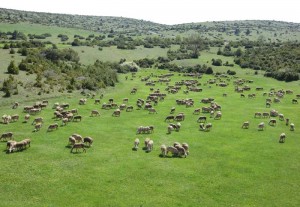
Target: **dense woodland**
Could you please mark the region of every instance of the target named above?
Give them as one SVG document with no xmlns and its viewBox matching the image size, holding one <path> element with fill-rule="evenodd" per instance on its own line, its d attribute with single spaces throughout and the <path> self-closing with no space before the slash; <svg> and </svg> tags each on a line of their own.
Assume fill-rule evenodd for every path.
<svg viewBox="0 0 300 207">
<path fill-rule="evenodd" d="M 41 88 L 41 93 L 50 93 L 55 85 L 59 85 L 58 89 L 60 92 L 84 89 L 95 90 L 109 86 L 113 86 L 118 81 L 117 73 L 135 72 L 140 68 L 154 68 L 189 73 L 205 73 L 210 74 L 214 73 L 213 67 L 231 67 L 238 65 L 240 69 L 250 68 L 256 71 L 264 71 L 266 77 L 270 77 L 286 82 L 299 80 L 300 64 L 300 47 L 299 40 L 300 24 L 284 22 L 268 21 L 246 21 L 198 23 L 175 25 L 163 25 L 141 20 L 117 17 L 104 17 L 57 14 L 29 12 L 5 9 L 0 9 L 0 23 L 7 24 L 27 23 L 80 29 L 90 31 L 90 35 L 84 36 L 80 34 L 69 35 L 62 33 L 54 37 L 50 32 L 35 34 L 22 32 L 17 29 L 10 31 L 0 31 L 0 39 L 3 50 L 7 50 L 11 54 L 19 54 L 23 57 L 21 62 L 17 63 L 12 60 L 7 68 L 7 74 L 18 75 L 20 71 L 24 71 L 29 75 L 35 74 L 36 78 L 31 87 Z M 127 63 L 125 58 L 115 62 L 95 60 L 93 64 L 87 65 L 82 64 L 78 52 L 73 49 L 82 46 L 96 48 L 100 51 L 104 48 L 114 47 L 118 49 L 131 51 L 141 47 L 150 49 L 157 48 L 167 49 L 166 55 L 153 58 L 134 59 L 133 63 Z M 219 48 L 214 59 L 203 64 L 196 64 L 188 66 L 183 66 L 173 61 L 178 60 L 200 59 L 202 52 L 208 52 L 213 48 Z M 9 78 L 3 81 L 2 90 L 7 97 L 18 93 L 17 86 L 23 84 L 11 75 Z M 222 57 L 232 57 L 232 62 L 222 62 Z M 228 69 L 227 74 L 235 75 L 235 69 Z M 55 37 L 58 41 L 53 41 Z"/>
</svg>

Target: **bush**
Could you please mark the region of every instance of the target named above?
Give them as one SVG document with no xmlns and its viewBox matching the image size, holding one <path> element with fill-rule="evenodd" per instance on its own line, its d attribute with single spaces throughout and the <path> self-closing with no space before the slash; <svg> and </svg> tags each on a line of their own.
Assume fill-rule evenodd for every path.
<svg viewBox="0 0 300 207">
<path fill-rule="evenodd" d="M 7 72 L 10 74 L 15 74 L 15 75 L 19 74 L 19 68 L 15 65 L 14 61 L 11 61 L 7 69 Z"/>
</svg>

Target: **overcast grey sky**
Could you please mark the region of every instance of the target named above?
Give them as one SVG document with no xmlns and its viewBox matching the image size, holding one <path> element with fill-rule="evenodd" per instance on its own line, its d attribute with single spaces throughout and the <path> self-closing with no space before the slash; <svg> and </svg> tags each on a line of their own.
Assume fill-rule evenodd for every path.
<svg viewBox="0 0 300 207">
<path fill-rule="evenodd" d="M 175 24 L 197 22 L 235 20 L 274 20 L 300 23 L 300 0 L 46 0 L 1 0 L 0 7 L 20 10 L 70 14 L 92 15 L 101 16 L 111 16 L 126 17 L 151 21 L 164 24 Z"/>
</svg>

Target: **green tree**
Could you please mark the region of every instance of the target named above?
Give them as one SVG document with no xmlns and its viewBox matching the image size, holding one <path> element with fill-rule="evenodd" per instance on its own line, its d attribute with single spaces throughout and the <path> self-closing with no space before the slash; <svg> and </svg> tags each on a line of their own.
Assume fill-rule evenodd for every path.
<svg viewBox="0 0 300 207">
<path fill-rule="evenodd" d="M 7 72 L 10 74 L 15 74 L 15 75 L 19 74 L 19 68 L 16 66 L 14 61 L 11 61 L 7 69 Z"/>
</svg>

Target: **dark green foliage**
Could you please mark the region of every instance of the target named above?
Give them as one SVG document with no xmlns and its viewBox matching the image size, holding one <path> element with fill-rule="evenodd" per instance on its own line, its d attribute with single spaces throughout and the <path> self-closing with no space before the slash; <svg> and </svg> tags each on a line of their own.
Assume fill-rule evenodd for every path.
<svg viewBox="0 0 300 207">
<path fill-rule="evenodd" d="M 15 54 L 15 50 L 12 48 L 11 48 L 9 53 L 11 54 Z"/>
<path fill-rule="evenodd" d="M 63 34 L 59 34 L 58 36 L 61 40 L 63 42 L 67 41 L 69 38 L 68 36 Z"/>
<path fill-rule="evenodd" d="M 10 48 L 9 44 L 6 43 L 3 47 L 3 49 L 10 49 Z"/>
<path fill-rule="evenodd" d="M 3 81 L 3 84 L 1 90 L 5 93 L 4 97 L 10 97 L 12 95 L 17 95 L 18 93 L 17 82 L 12 75 L 9 75 L 9 78 Z"/>
<path fill-rule="evenodd" d="M 151 68 L 152 66 L 155 62 L 155 61 L 154 59 L 144 58 L 145 59 L 135 60 L 134 61 L 139 67 L 146 68 Z"/>
<path fill-rule="evenodd" d="M 212 59 L 212 65 L 217 66 L 222 66 L 222 60 L 220 59 Z"/>
<path fill-rule="evenodd" d="M 264 76 L 276 78 L 277 80 L 288 81 L 293 81 L 299 79 L 298 74 L 300 71 L 300 44 L 296 42 L 292 42 L 288 43 L 284 43 L 279 47 L 275 44 L 265 44 L 259 47 L 252 48 L 248 48 L 237 57 L 235 58 L 234 62 L 242 68 L 251 68 L 255 70 L 264 70 L 268 72 Z"/>
<path fill-rule="evenodd" d="M 228 70 L 227 73 L 229 75 L 236 75 L 236 72 L 234 71 Z"/>
<path fill-rule="evenodd" d="M 7 72 L 10 74 L 14 74 L 15 75 L 19 74 L 19 68 L 16 66 L 14 61 L 11 61 L 7 69 Z"/>
</svg>

